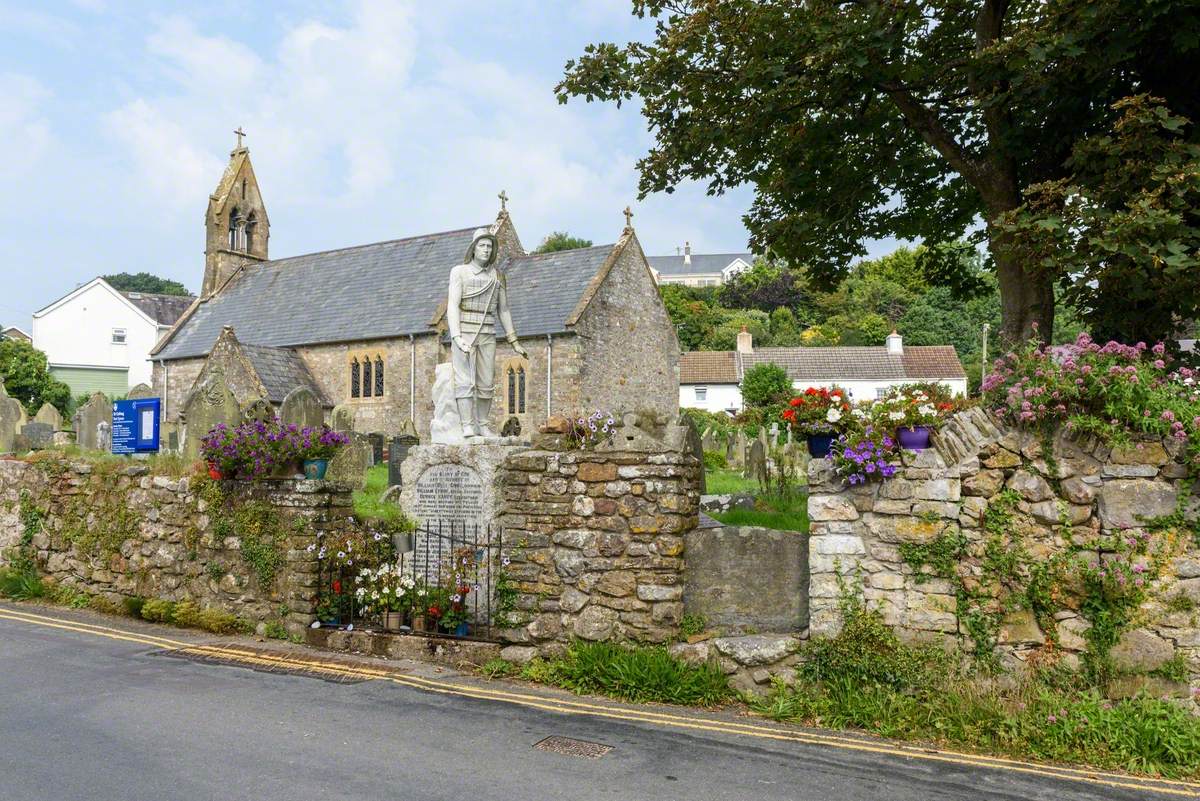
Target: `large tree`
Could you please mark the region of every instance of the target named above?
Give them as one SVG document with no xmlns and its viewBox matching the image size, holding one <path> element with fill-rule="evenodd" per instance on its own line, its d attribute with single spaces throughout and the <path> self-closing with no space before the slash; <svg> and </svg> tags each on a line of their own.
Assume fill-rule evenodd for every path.
<svg viewBox="0 0 1200 801">
<path fill-rule="evenodd" d="M 743 183 L 753 183 L 757 195 L 746 220 L 754 248 L 810 265 L 813 276 L 829 281 L 853 258 L 864 254 L 863 240 L 887 236 L 949 242 L 973 235 L 986 240 L 1002 297 L 1003 337 L 1013 340 L 1053 330 L 1055 272 L 1022 259 L 1000 217 L 1022 206 L 1025 188 L 1066 177 L 1074 144 L 1112 122 L 1114 101 L 1144 91 L 1163 98 L 1167 107 L 1194 120 L 1200 92 L 1195 91 L 1199 0 L 766 0 L 633 0 L 633 13 L 657 19 L 653 41 L 590 45 L 580 59 L 569 62 L 557 92 L 562 103 L 572 96 L 621 102 L 637 97 L 657 143 L 640 162 L 640 192 L 670 191 L 683 180 L 706 180 L 712 193 Z"/>
<path fill-rule="evenodd" d="M 183 284 L 175 280 L 162 278 L 144 271 L 135 274 L 124 272 L 102 276 L 106 282 L 119 291 L 124 292 L 137 292 L 183 296 L 190 294 Z"/>
<path fill-rule="evenodd" d="M 592 247 L 593 242 L 589 240 L 574 236 L 564 231 L 554 231 L 546 236 L 533 252 L 537 254 Z"/>
</svg>

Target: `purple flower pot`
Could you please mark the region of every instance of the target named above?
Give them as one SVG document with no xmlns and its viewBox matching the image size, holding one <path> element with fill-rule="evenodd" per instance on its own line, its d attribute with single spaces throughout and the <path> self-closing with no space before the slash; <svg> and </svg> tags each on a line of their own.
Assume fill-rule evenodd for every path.
<svg viewBox="0 0 1200 801">
<path fill-rule="evenodd" d="M 809 434 L 807 437 L 807 448 L 810 455 L 814 458 L 825 458 L 830 454 L 833 441 L 835 440 L 836 435 L 832 433 L 826 434 Z"/>
<path fill-rule="evenodd" d="M 905 450 L 918 451 L 923 450 L 928 448 L 930 443 L 930 431 L 928 427 L 924 426 L 917 426 L 910 428 L 899 428 L 897 431 L 897 437 L 900 447 Z"/>
</svg>

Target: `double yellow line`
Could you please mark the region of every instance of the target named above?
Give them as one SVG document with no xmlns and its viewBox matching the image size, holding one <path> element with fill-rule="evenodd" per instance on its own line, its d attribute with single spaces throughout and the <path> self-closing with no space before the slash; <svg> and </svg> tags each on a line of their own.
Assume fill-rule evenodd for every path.
<svg viewBox="0 0 1200 801">
<path fill-rule="evenodd" d="M 746 723 L 550 697 L 430 679 L 399 672 L 292 655 L 262 653 L 244 647 L 197 644 L 129 630 L 61 619 L 8 608 L 0 608 L 0 619 L 174 650 L 182 654 L 207 656 L 246 666 L 294 670 L 314 674 L 366 680 L 382 680 L 428 692 L 512 704 L 555 713 L 590 716 L 667 727 L 831 747 L 845 750 L 1021 773 L 1101 786 L 1200 799 L 1200 784 L 1164 779 L 1140 779 L 1121 774 L 1023 762 L 1016 760 L 893 744 L 854 737 L 778 728 L 768 725 Z"/>
</svg>

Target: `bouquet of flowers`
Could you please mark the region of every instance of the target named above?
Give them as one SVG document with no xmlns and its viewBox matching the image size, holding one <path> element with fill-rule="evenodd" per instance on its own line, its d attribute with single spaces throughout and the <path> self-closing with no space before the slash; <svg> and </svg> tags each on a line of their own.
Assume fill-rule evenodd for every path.
<svg viewBox="0 0 1200 801">
<path fill-rule="evenodd" d="M 355 578 L 357 604 L 363 611 L 379 614 L 407 610 L 412 604 L 412 594 L 416 584 L 411 568 L 401 561 L 385 563 L 375 569 L 367 568 L 360 570 Z"/>
<path fill-rule="evenodd" d="M 871 418 L 876 425 L 894 428 L 914 428 L 920 426 L 934 428 L 940 425 L 946 414 L 953 410 L 953 404 L 948 401 L 938 401 L 923 388 L 911 385 L 891 388 L 880 398 L 873 403 L 870 410 Z"/>
<path fill-rule="evenodd" d="M 349 443 L 349 435 L 334 431 L 324 425 L 319 428 L 304 428 L 299 430 L 299 440 L 296 450 L 296 457 L 304 460 L 325 459 L 332 458 L 338 448 Z"/>
<path fill-rule="evenodd" d="M 883 479 L 894 475 L 896 468 L 888 460 L 892 455 L 896 444 L 892 437 L 874 425 L 866 425 L 862 430 L 844 434 L 834 443 L 830 455 L 833 461 L 835 471 L 846 478 L 851 485 L 862 484 L 871 479 Z"/>
<path fill-rule="evenodd" d="M 824 388 L 809 387 L 789 401 L 787 408 L 782 413 L 782 418 L 796 433 L 801 435 L 833 433 L 842 429 L 847 421 L 846 416 L 851 409 L 847 393 L 838 387 Z"/>
</svg>

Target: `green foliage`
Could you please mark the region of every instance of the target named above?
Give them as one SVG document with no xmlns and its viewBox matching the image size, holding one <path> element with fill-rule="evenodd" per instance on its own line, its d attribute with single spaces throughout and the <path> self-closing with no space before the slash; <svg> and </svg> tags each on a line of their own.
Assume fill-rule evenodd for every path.
<svg viewBox="0 0 1200 801">
<path fill-rule="evenodd" d="M 707 620 L 703 615 L 695 614 L 684 614 L 681 619 L 679 629 L 680 637 L 685 640 L 690 637 L 703 633 L 707 628 Z"/>
<path fill-rule="evenodd" d="M 208 563 L 205 567 L 205 572 L 212 581 L 219 582 L 228 572 L 224 565 L 218 562 L 213 561 Z"/>
<path fill-rule="evenodd" d="M 736 470 L 720 469 L 706 471 L 706 484 L 708 493 L 722 495 L 744 493 L 757 493 L 758 485 L 755 479 L 746 477 Z"/>
<path fill-rule="evenodd" d="M 219 634 L 230 634 L 240 632 L 246 632 L 252 630 L 253 626 L 246 621 L 240 619 L 231 613 L 210 607 L 200 610 L 198 621 L 199 627 L 208 631 Z"/>
<path fill-rule="evenodd" d="M 1187 658 L 1181 653 L 1176 652 L 1172 657 L 1148 674 L 1152 676 L 1179 683 L 1185 683 L 1189 681 L 1191 673 Z"/>
<path fill-rule="evenodd" d="M 263 633 L 265 637 L 272 639 L 289 640 L 290 636 L 283 622 L 278 620 L 266 621 Z"/>
<path fill-rule="evenodd" d="M 105 281 L 115 289 L 121 292 L 134 292 L 183 296 L 190 294 L 183 284 L 174 280 L 162 278 L 144 271 L 135 274 L 124 272 L 102 276 Z"/>
<path fill-rule="evenodd" d="M 358 519 L 373 528 L 390 534 L 412 531 L 416 524 L 407 516 L 396 502 L 383 502 L 382 497 L 388 488 L 388 464 L 379 464 L 368 469 L 362 489 L 355 491 L 353 495 L 354 512 Z"/>
<path fill-rule="evenodd" d="M 704 451 L 704 467 L 706 471 L 722 470 L 726 469 L 728 465 L 728 461 L 724 452 L 718 451 Z"/>
<path fill-rule="evenodd" d="M 480 668 L 480 673 L 484 676 L 490 679 L 503 678 L 515 674 L 518 670 L 516 665 L 506 660 L 498 658 L 493 658 L 484 663 Z"/>
<path fill-rule="evenodd" d="M 74 609 L 89 607 L 92 596 L 85 592 L 73 587 L 61 583 L 50 587 L 45 597 L 50 603 Z"/>
<path fill-rule="evenodd" d="M 205 477 L 197 478 L 197 491 L 208 505 L 212 535 L 219 542 L 232 535 L 241 539 L 240 551 L 242 559 L 263 589 L 272 588 L 278 571 L 286 560 L 285 550 L 287 533 L 278 511 L 266 502 L 255 500 L 243 501 L 232 499 L 219 483 Z M 297 518 L 296 525 L 304 526 L 303 519 Z"/>
<path fill-rule="evenodd" d="M 143 603 L 140 610 L 140 616 L 145 620 L 150 622 L 165 623 L 169 623 L 173 622 L 176 603 L 167 600 L 159 599 L 146 599 Z"/>
<path fill-rule="evenodd" d="M 28 600 L 43 597 L 47 591 L 41 579 L 35 572 L 21 571 L 9 567 L 0 569 L 0 597 L 5 597 L 17 600 Z"/>
<path fill-rule="evenodd" d="M 809 522 L 807 514 L 807 496 L 802 493 L 795 497 L 784 499 L 768 496 L 757 499 L 755 509 L 734 509 L 724 512 L 713 513 L 711 516 L 724 524 L 732 526 L 752 526 L 784 531 L 807 533 L 809 529 Z"/>
<path fill-rule="evenodd" d="M 737 274 L 719 289 L 718 295 L 721 304 L 727 308 L 756 309 L 770 315 L 781 308 L 786 311 L 806 306 L 810 300 L 807 277 L 802 270 L 794 269 L 782 262 L 775 260 L 757 259 L 749 269 Z"/>
<path fill-rule="evenodd" d="M 710 412 L 703 409 L 688 407 L 681 407 L 680 412 L 681 416 L 688 418 L 695 424 L 698 432 L 702 433 L 707 429 L 712 429 L 717 438 L 722 438 L 733 435 L 734 427 L 732 418 L 724 412 Z"/>
<path fill-rule="evenodd" d="M 0 374 L 9 395 L 21 402 L 29 415 L 35 415 L 44 403 L 49 403 L 65 415 L 69 413 L 71 399 L 70 388 L 50 375 L 47 359 L 44 353 L 34 348 L 30 343 L 20 340 L 5 339 L 0 341 Z"/>
<path fill-rule="evenodd" d="M 147 599 L 139 596 L 130 596 L 122 599 L 122 604 L 124 613 L 132 617 L 140 617 Z"/>
<path fill-rule="evenodd" d="M 741 386 L 743 399 L 746 405 L 754 407 L 764 407 L 784 403 L 791 397 L 792 383 L 785 368 L 770 362 L 756 365 L 745 371 Z"/>
<path fill-rule="evenodd" d="M 538 254 L 592 247 L 593 241 L 573 236 L 564 231 L 554 231 L 545 237 L 533 253 Z"/>
<path fill-rule="evenodd" d="M 200 627 L 201 617 L 201 609 L 193 602 L 188 600 L 177 603 L 172 612 L 171 621 L 174 625 L 182 627 L 196 628 Z"/>
<path fill-rule="evenodd" d="M 574 642 L 563 659 L 535 667 L 527 666 L 522 676 L 554 684 L 578 693 L 601 694 L 636 702 L 653 702 L 711 706 L 729 699 L 732 693 L 723 670 L 715 663 L 690 665 L 671 656 L 664 646 L 628 647 L 610 643 Z"/>
</svg>

